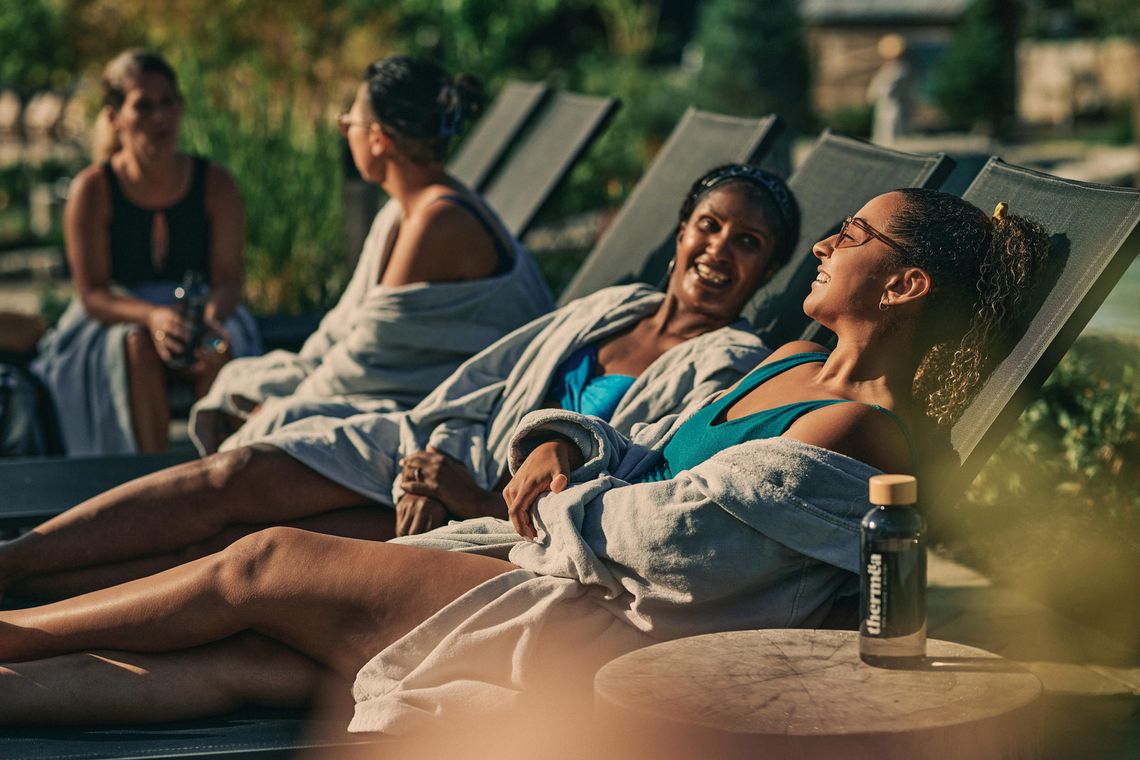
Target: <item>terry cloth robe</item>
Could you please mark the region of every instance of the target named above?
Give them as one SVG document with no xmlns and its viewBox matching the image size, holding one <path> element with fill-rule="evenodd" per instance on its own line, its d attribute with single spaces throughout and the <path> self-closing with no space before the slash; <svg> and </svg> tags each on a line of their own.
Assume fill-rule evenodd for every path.
<svg viewBox="0 0 1140 760">
<path fill-rule="evenodd" d="M 191 412 L 190 435 L 202 455 L 217 451 L 228 428 L 219 417 L 223 413 L 245 419 L 259 403 L 265 411 L 236 433 L 230 448 L 252 443 L 270 432 L 261 426 L 274 421 L 276 405 L 307 404 L 309 414 L 321 414 L 322 405 L 348 401 L 372 411 L 393 411 L 412 407 L 456 369 L 460 363 L 513 330 L 554 307 L 548 290 L 530 254 L 516 241 L 512 241 L 510 269 L 501 275 L 468 281 L 387 287 L 378 284 L 395 241 L 402 213 L 398 204 L 389 202 L 377 215 L 362 250 L 360 262 L 343 296 L 298 353 L 278 351 L 225 366 L 206 395 L 195 404 Z"/>
<path fill-rule="evenodd" d="M 66 452 L 69 456 L 125 454 L 136 453 L 137 446 L 133 431 L 127 375 L 126 336 L 145 329 L 134 323 L 103 323 L 89 317 L 80 299 L 75 297 L 54 328 L 43 337 L 37 346 L 38 356 L 30 367 L 49 390 L 54 403 Z M 254 318 L 240 305 L 223 325 L 230 337 L 233 355 L 239 357 L 262 352 L 261 341 Z M 173 305 L 176 282 L 147 282 L 135 286 L 129 291 L 131 295 L 153 303 Z"/>
<path fill-rule="evenodd" d="M 538 539 L 529 543 L 514 536 L 508 559 L 519 567 L 473 588 L 379 653 L 359 671 L 352 690 L 357 703 L 350 730 L 407 734 L 460 722 L 468 724 L 539 704 L 588 705 L 594 672 L 612 657 L 658 641 L 719 631 L 819 625 L 837 597 L 856 587 L 859 523 L 868 508 L 867 479 L 879 471 L 854 459 L 790 439 L 776 438 L 740 443 L 667 481 L 629 484 L 656 464 L 661 449 L 678 427 L 677 417 L 641 429 L 632 444 L 598 419 L 547 409 L 528 416 L 512 441 L 512 471 L 523 461 L 527 434 L 543 429 L 571 436 L 587 459 L 563 492 L 542 496 L 534 510 Z M 463 545 L 465 533 L 485 533 L 476 544 L 498 533 L 507 544 L 508 522 L 488 519 L 458 523 L 398 542 L 422 546 Z"/>
<path fill-rule="evenodd" d="M 520 421 L 529 412 L 541 408 L 556 368 L 579 348 L 626 329 L 657 310 L 665 295 L 643 284 L 611 287 L 573 302 L 520 328 L 468 361 L 412 410 L 399 414 L 362 414 L 344 420 L 313 418 L 294 423 L 264 439 L 325 476 L 375 502 L 394 505 L 403 493 L 397 481 L 399 459 L 431 445 L 464 463 L 481 489 L 493 488 L 506 468 L 510 439 Z M 740 326 L 720 328 L 675 346 L 652 363 L 626 392 L 610 423 L 619 431 L 629 432 L 635 424 L 658 420 L 734 383 L 771 353 L 760 340 Z"/>
</svg>

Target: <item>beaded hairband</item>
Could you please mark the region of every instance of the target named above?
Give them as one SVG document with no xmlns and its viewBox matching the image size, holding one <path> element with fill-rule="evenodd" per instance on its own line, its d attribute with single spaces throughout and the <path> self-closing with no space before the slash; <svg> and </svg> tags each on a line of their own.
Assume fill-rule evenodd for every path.
<svg viewBox="0 0 1140 760">
<path fill-rule="evenodd" d="M 692 201 L 720 185 L 733 180 L 744 180 L 751 181 L 764 187 L 774 199 L 785 225 L 791 225 L 795 215 L 795 205 L 785 185 L 774 175 L 767 171 L 751 165 L 734 165 L 703 179 L 692 195 Z"/>
</svg>

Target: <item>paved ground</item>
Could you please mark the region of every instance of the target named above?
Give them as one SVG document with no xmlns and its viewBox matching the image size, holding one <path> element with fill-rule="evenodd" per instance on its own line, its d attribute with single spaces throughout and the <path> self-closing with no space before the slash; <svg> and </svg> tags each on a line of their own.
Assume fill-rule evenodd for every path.
<svg viewBox="0 0 1140 760">
<path fill-rule="evenodd" d="M 1140 648 L 1137 643 L 1116 641 L 1059 614 L 1029 598 L 990 583 L 988 579 L 966 567 L 932 554 L 929 567 L 928 621 L 931 637 L 982 647 L 1026 666 L 1040 678 L 1046 691 L 1042 703 L 1042 727 L 1047 760 L 1074 758 L 1120 760 L 1140 758 Z M 1131 605 L 1135 600 L 1120 600 Z"/>
</svg>

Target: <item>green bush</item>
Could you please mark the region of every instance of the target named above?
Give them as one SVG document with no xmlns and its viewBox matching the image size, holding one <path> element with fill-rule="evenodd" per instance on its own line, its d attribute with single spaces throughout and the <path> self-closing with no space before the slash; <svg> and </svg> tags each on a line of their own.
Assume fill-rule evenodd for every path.
<svg viewBox="0 0 1140 760">
<path fill-rule="evenodd" d="M 1042 597 L 1051 605 L 1111 631 L 1140 630 L 1140 612 L 1110 602 L 1140 595 L 1140 576 L 1135 572 L 1140 550 L 1140 373 L 1136 368 L 1140 354 L 1140 339 L 1085 334 L 1075 344 L 1044 385 L 1037 400 L 1024 411 L 1016 428 L 991 458 L 956 509 L 949 527 L 953 534 L 942 536 L 954 553 L 994 577 Z"/>
<path fill-rule="evenodd" d="M 247 212 L 246 298 L 256 312 L 296 312 L 330 307 L 339 295 L 346 276 L 343 228 L 341 141 L 333 124 L 305 122 L 293 109 L 288 90 L 271 90 L 272 80 L 262 72 L 244 93 L 240 109 L 229 109 L 221 97 L 212 97 L 206 81 L 192 66 L 183 65 L 179 74 L 187 105 L 182 138 L 187 149 L 202 154 L 227 167 L 234 174 L 243 194 Z"/>
</svg>

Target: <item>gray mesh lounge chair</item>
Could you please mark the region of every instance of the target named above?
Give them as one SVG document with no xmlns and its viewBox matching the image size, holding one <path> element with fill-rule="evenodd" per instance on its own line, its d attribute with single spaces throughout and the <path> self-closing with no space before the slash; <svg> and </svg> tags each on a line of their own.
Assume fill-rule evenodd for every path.
<svg viewBox="0 0 1140 760">
<path fill-rule="evenodd" d="M 491 105 L 466 136 L 448 163 L 448 171 L 470 188 L 482 191 L 491 175 L 528 121 L 535 113 L 550 91 L 545 84 L 509 80 L 503 86 Z"/>
<path fill-rule="evenodd" d="M 493 175 L 482 189 L 483 196 L 496 211 L 508 229 L 519 238 L 529 229 L 542 205 L 602 132 L 621 105 L 617 99 L 559 92 L 549 97 L 526 132 L 520 137 L 504 161 L 501 170 Z"/>
<path fill-rule="evenodd" d="M 954 165 L 944 154 L 920 155 L 897 151 L 825 131 L 812 148 L 810 153 L 789 179 L 789 185 L 796 195 L 802 212 L 800 241 L 792 260 L 763 288 L 745 311 L 745 315 L 768 345 L 776 346 L 802 337 L 812 322 L 803 314 L 801 305 L 816 274 L 816 262 L 810 251 L 814 243 L 837 230 L 843 219 L 876 195 L 901 187 L 938 187 Z"/>
<path fill-rule="evenodd" d="M 661 281 L 670 253 L 677 205 L 695 177 L 717 165 L 731 162 L 748 163 L 760 160 L 771 148 L 784 129 L 783 123 L 776 115 L 753 119 L 726 116 L 690 108 L 683 116 L 634 189 L 617 216 L 559 298 L 561 304 L 608 286 L 640 281 L 654 283 Z"/>
<path fill-rule="evenodd" d="M 924 490 L 923 500 L 935 508 L 951 506 L 962 494 L 1044 382 L 1140 251 L 1140 190 L 1067 180 L 1012 165 L 992 157 L 962 196 L 987 212 L 1000 201 L 1009 202 L 1010 212 L 1036 219 L 1051 235 L 1051 259 L 1047 274 L 1030 297 L 1032 316 L 1025 320 L 1024 330 L 951 431 L 951 443 L 958 460 L 938 477 L 935 487 Z"/>
</svg>

